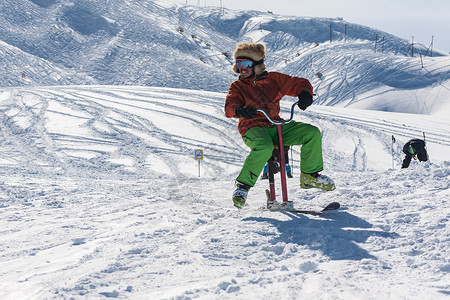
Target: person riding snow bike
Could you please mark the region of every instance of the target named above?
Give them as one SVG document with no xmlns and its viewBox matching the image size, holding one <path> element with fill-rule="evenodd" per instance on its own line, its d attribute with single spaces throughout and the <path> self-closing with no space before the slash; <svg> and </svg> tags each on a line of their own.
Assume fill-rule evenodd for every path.
<svg viewBox="0 0 450 300">
<path fill-rule="evenodd" d="M 239 208 L 243 207 L 246 201 L 249 189 L 254 186 L 265 164 L 271 156 L 277 140 L 277 129 L 256 109 L 262 109 L 274 120 L 282 120 L 279 115 L 280 111 L 280 101 L 285 95 L 299 97 L 298 107 L 303 111 L 313 103 L 313 88 L 307 79 L 291 76 L 277 72 L 267 72 L 264 60 L 266 56 L 265 44 L 260 43 L 240 43 L 233 53 L 235 60 L 232 68 L 235 73 L 240 74 L 239 79 L 231 83 L 225 102 L 224 108 L 226 118 L 239 118 L 238 129 L 244 142 L 251 150 L 245 161 L 241 171 L 236 180 L 236 189 L 233 194 L 232 199 L 235 206 Z M 312 125 L 294 121 L 284 125 L 282 130 L 284 145 L 302 145 L 300 170 L 301 168 L 300 184 L 301 188 L 317 188 L 330 191 L 335 189 L 335 184 L 329 177 L 319 174 L 323 169 L 322 140 L 320 129 Z"/>
</svg>

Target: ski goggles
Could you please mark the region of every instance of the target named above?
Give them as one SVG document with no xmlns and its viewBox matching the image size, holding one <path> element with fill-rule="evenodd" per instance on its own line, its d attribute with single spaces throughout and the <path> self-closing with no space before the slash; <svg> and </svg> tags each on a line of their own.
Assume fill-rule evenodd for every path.
<svg viewBox="0 0 450 300">
<path fill-rule="evenodd" d="M 245 69 L 252 68 L 254 65 L 254 61 L 249 59 L 238 59 L 240 58 L 236 59 L 236 65 L 238 69 L 244 68 Z"/>
</svg>

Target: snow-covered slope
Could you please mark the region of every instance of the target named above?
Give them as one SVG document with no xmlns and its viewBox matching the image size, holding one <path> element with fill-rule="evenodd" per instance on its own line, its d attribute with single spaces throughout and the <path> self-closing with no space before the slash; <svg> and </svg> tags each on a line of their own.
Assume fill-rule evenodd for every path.
<svg viewBox="0 0 450 300">
<path fill-rule="evenodd" d="M 118 1 L 17 0 L 0 2 L 0 221 L 0 299 L 101 299 L 105 298 L 164 299 L 446 299 L 450 294 L 449 228 L 450 168 L 450 59 L 435 49 L 432 56 L 407 56 L 409 43 L 383 32 L 335 19 L 288 17 L 253 11 L 245 12 L 175 5 L 160 1 Z M 326 174 L 335 179 L 338 188 L 332 192 L 299 189 L 299 147 L 293 147 L 294 178 L 288 180 L 288 194 L 298 208 L 319 208 L 331 201 L 340 201 L 342 210 L 322 217 L 263 211 L 267 182 L 259 181 L 249 194 L 248 207 L 238 211 L 230 201 L 235 179 L 248 151 L 236 129 L 236 122 L 223 116 L 224 96 L 232 79 L 230 55 L 238 41 L 264 41 L 268 49 L 267 68 L 311 79 L 316 91 L 316 103 L 304 112 L 296 112 L 295 119 L 317 125 L 322 131 Z M 422 138 L 425 132 L 430 161 L 401 170 L 402 145 L 411 138 Z M 199 165 L 193 156 L 195 148 L 202 148 L 206 157 Z M 283 100 L 282 114 L 287 114 L 293 99 Z M 426 54 L 426 47 L 417 44 L 414 52 Z M 333 42 L 328 42 L 331 22 Z M 373 48 L 378 33 L 377 52 Z"/>
<path fill-rule="evenodd" d="M 228 82 L 232 77 L 228 67 L 230 63 L 222 53 L 232 48 L 233 40 L 219 33 L 213 34 L 214 28 L 203 29 L 203 23 L 195 23 L 194 10 L 180 8 L 157 1 L 120 1 L 116 0 L 104 1 L 45 1 L 45 5 L 37 1 L 20 0 L 3 4 L 0 16 L 0 35 L 3 41 L 28 53 L 53 63 L 68 72 L 75 71 L 80 77 L 73 79 L 73 84 L 88 83 L 83 77 L 94 78 L 98 84 L 125 84 L 199 88 L 213 90 L 225 89 L 224 77 Z M 24 84 L 20 74 L 6 74 L 8 80 L 2 79 L 10 85 L 19 85 Z M 38 84 L 61 84 L 65 82 L 43 76 L 34 82 Z M 29 70 L 22 70 L 27 74 L 34 73 L 32 64 Z M 19 64 L 19 61 L 10 61 L 9 64 Z M 211 77 L 219 78 L 215 83 Z"/>
<path fill-rule="evenodd" d="M 316 103 L 324 105 L 367 109 L 392 112 L 428 114 L 440 114 L 449 112 L 450 104 L 450 56 L 431 58 L 427 57 L 422 59 L 424 66 L 422 68 L 421 59 L 388 54 L 378 57 L 365 49 L 349 46 L 344 42 L 332 46 L 324 45 L 318 49 L 312 48 L 303 52 L 289 64 L 280 68 L 283 72 L 287 72 L 291 65 L 301 74 L 308 74 L 304 77 L 310 78 L 318 96 Z M 320 78 L 312 75 L 320 73 Z"/>
<path fill-rule="evenodd" d="M 269 69 L 307 78 L 313 82 L 321 104 L 328 105 L 368 107 L 379 110 L 431 114 L 441 110 L 441 105 L 448 105 L 450 78 L 449 58 L 437 49 L 433 49 L 433 58 L 427 47 L 416 43 L 414 50 L 415 57 L 410 57 L 410 43 L 385 32 L 336 19 L 279 16 L 268 13 L 253 11 L 240 12 L 211 7 L 207 8 L 176 5 L 161 1 L 124 1 L 120 0 L 96 1 L 40 0 L 19 0 L 2 3 L 0 14 L 0 86 L 94 84 L 134 85 L 184 88 L 220 92 L 225 92 L 234 77 L 230 70 L 232 53 L 238 41 L 261 41 L 266 43 L 268 53 L 267 64 Z M 384 103 L 390 102 L 386 108 L 376 104 L 380 100 Z M 330 43 L 330 24 L 332 29 L 332 43 Z"/>
<path fill-rule="evenodd" d="M 87 86 L 7 88 L 0 95 L 0 165 L 0 299 L 90 298 L 174 299 L 446 299 L 450 293 L 449 230 L 450 164 L 447 156 L 450 150 L 450 125 L 447 117 L 388 113 L 355 109 L 314 106 L 304 112 L 297 112 L 294 118 L 320 126 L 324 137 L 325 173 L 335 179 L 338 187 L 333 193 L 299 189 L 298 175 L 299 148 L 293 147 L 294 178 L 288 181 L 289 195 L 297 207 L 320 207 L 331 201 L 340 201 L 342 210 L 323 217 L 263 211 L 267 182 L 260 180 L 249 195 L 248 207 L 238 211 L 230 201 L 234 180 L 248 151 L 237 132 L 236 122 L 223 117 L 223 93 L 149 87 Z M 411 138 L 421 138 L 424 130 L 431 161 L 424 163 L 412 162 L 411 168 L 400 170 L 402 144 Z M 194 154 L 196 147 L 205 150 L 199 178 Z M 285 99 L 282 113 L 287 115 L 291 100 Z M 392 147 L 394 151 L 394 170 L 392 166 Z M 391 135 L 398 141 L 392 146 Z"/>
</svg>

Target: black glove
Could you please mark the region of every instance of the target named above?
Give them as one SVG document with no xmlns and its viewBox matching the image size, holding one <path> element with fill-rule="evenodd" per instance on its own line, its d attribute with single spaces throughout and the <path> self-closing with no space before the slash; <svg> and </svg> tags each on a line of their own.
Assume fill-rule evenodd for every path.
<svg viewBox="0 0 450 300">
<path fill-rule="evenodd" d="M 305 110 L 308 107 L 313 103 L 313 97 L 310 93 L 306 91 L 302 91 L 298 96 L 299 102 L 298 101 L 298 106 L 301 110 Z"/>
<path fill-rule="evenodd" d="M 256 117 L 257 115 L 257 111 L 255 108 L 247 106 L 240 106 L 236 108 L 235 112 L 235 116 L 238 117 L 242 117 L 246 119 L 251 119 Z"/>
</svg>

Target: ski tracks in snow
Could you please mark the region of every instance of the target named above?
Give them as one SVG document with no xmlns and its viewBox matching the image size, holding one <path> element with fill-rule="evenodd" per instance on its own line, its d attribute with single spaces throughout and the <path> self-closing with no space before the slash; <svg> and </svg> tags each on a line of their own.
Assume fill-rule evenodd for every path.
<svg viewBox="0 0 450 300">
<path fill-rule="evenodd" d="M 414 163 L 406 170 L 397 169 L 402 158 L 400 140 L 395 147 L 396 170 L 391 169 L 391 134 L 406 142 L 422 129 L 413 121 L 390 114 L 379 116 L 362 111 L 323 107 L 312 107 L 294 118 L 319 126 L 324 136 L 325 173 L 336 181 L 338 189 L 329 193 L 298 189 L 298 166 L 288 184 L 290 198 L 298 208 L 320 207 L 332 201 L 340 201 L 342 210 L 319 217 L 264 211 L 266 182 L 261 180 L 250 192 L 247 207 L 239 211 L 230 205 L 234 179 L 248 151 L 237 132 L 236 122 L 225 119 L 222 113 L 224 94 L 171 89 L 132 87 L 57 87 L 14 90 L 8 102 L 2 103 L 2 138 L 0 194 L 0 298 L 100 298 L 104 297 L 165 299 L 214 298 L 220 299 L 245 298 L 322 299 L 331 294 L 339 299 L 360 298 L 441 298 L 449 293 L 448 232 L 449 165 L 445 158 L 439 162 L 438 148 L 446 155 L 449 143 L 447 123 L 418 115 L 426 129 L 432 162 L 422 164 Z M 193 148 L 204 148 L 205 154 L 199 179 Z M 283 114 L 291 104 L 286 102 Z"/>
</svg>

